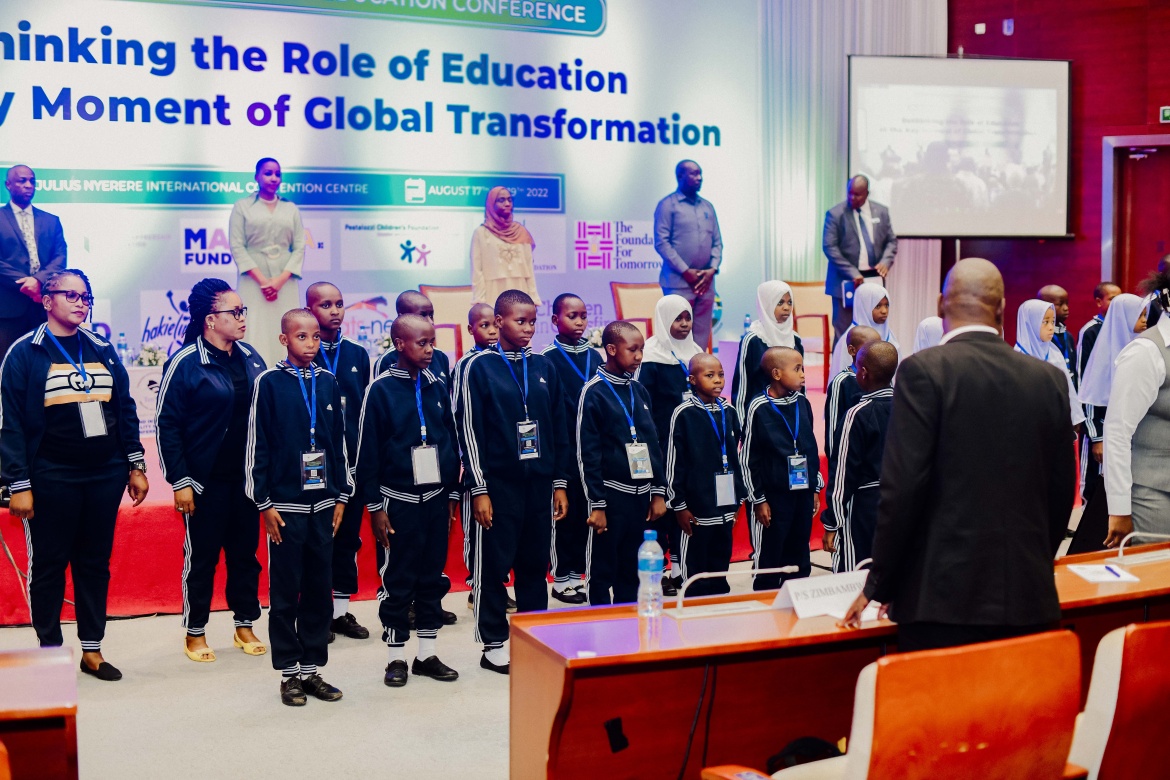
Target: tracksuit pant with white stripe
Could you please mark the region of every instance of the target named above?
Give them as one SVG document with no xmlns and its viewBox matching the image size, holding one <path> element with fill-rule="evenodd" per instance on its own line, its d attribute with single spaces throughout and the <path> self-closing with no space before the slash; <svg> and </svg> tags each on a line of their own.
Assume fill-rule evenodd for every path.
<svg viewBox="0 0 1170 780">
<path fill-rule="evenodd" d="M 119 504 L 128 479 L 129 466 L 122 456 L 115 461 L 98 467 L 81 467 L 51 463 L 43 459 L 36 460 L 30 473 L 35 517 L 24 521 L 28 558 L 28 585 L 32 622 L 41 646 L 62 646 L 61 614 L 65 593 L 65 570 L 70 566 L 73 583 L 78 636 L 84 652 L 99 652 L 105 630 L 111 554 Z"/>
<path fill-rule="evenodd" d="M 389 646 L 401 646 L 410 638 L 409 607 L 414 603 L 416 618 L 416 632 L 421 637 L 435 637 L 442 624 L 442 599 L 450 589 L 450 580 L 443 574 L 448 548 L 448 495 L 444 492 L 420 504 L 386 497 L 384 506 L 394 533 L 389 536 L 389 550 L 378 545 L 377 556 L 382 585 L 379 591 L 379 617 L 384 628 L 383 638 Z"/>
<path fill-rule="evenodd" d="M 847 514 L 837 540 L 837 552 L 833 557 L 834 572 L 851 572 L 859 562 L 871 557 L 878 512 L 879 487 L 876 483 L 855 491 L 846 508 Z"/>
<path fill-rule="evenodd" d="M 646 529 L 650 527 L 646 522 L 651 500 L 650 484 L 644 483 L 641 487 L 643 493 L 629 494 L 610 488 L 606 492 L 606 531 L 600 534 L 592 528 L 588 546 L 588 572 L 586 584 L 590 606 L 636 602 L 639 584 L 637 555 Z"/>
<path fill-rule="evenodd" d="M 732 554 L 734 521 L 717 520 L 701 521 L 692 526 L 692 534 L 688 536 L 680 531 L 680 553 L 681 575 L 684 580 L 696 574 L 710 572 L 725 572 L 729 570 Z M 726 578 L 697 579 L 687 590 L 687 596 L 717 595 L 729 593 L 730 589 Z"/>
<path fill-rule="evenodd" d="M 474 575 L 473 571 L 476 552 L 475 553 L 476 530 L 477 524 L 474 519 L 472 508 L 472 497 L 469 490 L 462 490 L 460 496 L 460 519 L 464 535 L 463 552 L 463 560 L 468 573 L 465 583 L 468 588 L 474 588 Z"/>
<path fill-rule="evenodd" d="M 815 492 L 811 486 L 807 490 L 765 492 L 765 498 L 771 510 L 771 524 L 766 528 L 755 519 L 754 511 L 749 509 L 751 537 L 753 549 L 754 568 L 759 569 L 792 566 L 799 567 L 796 573 L 758 575 L 753 578 L 753 590 L 777 589 L 788 579 L 807 577 L 811 574 L 810 541 L 813 504 Z"/>
<path fill-rule="evenodd" d="M 280 511 L 281 517 L 285 524 L 280 530 L 282 543 L 268 542 L 270 586 L 269 634 L 273 668 L 285 672 L 298 666 L 324 666 L 328 659 L 328 643 L 332 613 L 332 506 L 309 513 Z"/>
<path fill-rule="evenodd" d="M 333 581 L 333 597 L 338 598 L 348 598 L 358 592 L 358 576 L 357 555 L 361 547 L 360 531 L 365 507 L 357 500 L 347 503 L 341 524 L 333 541 L 332 573 Z"/>
<path fill-rule="evenodd" d="M 473 520 L 476 543 L 474 567 L 474 608 L 476 623 L 476 639 L 487 649 L 501 647 L 508 638 L 506 607 L 507 592 L 504 583 L 510 570 L 514 571 L 517 608 L 521 613 L 548 609 L 547 577 L 552 530 L 552 479 L 533 479 L 528 481 L 493 480 L 487 487 L 493 510 L 492 527 L 486 530 Z"/>
<path fill-rule="evenodd" d="M 237 627 L 247 627 L 260 617 L 261 609 L 258 593 L 261 566 L 256 555 L 260 538 L 260 519 L 256 504 L 244 493 L 244 476 L 236 480 L 207 479 L 202 492 L 194 496 L 195 511 L 186 517 L 185 559 L 182 579 L 184 602 L 184 625 L 189 636 L 204 636 L 212 601 L 215 573 L 222 549 L 227 572 L 225 596 Z"/>
<path fill-rule="evenodd" d="M 559 590 L 569 585 L 570 581 L 584 581 L 587 565 L 587 557 L 586 550 L 591 530 L 587 523 L 589 513 L 588 504 L 579 480 L 570 480 L 567 490 L 569 507 L 566 516 L 554 523 L 553 529 L 552 562 L 554 581 Z"/>
</svg>

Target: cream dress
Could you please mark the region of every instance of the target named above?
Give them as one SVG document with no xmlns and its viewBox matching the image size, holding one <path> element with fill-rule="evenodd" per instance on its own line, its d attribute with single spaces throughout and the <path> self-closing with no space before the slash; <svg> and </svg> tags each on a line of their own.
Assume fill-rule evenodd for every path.
<svg viewBox="0 0 1170 780">
<path fill-rule="evenodd" d="M 299 286 L 305 251 L 305 234 L 299 210 L 292 202 L 279 197 L 272 212 L 263 200 L 254 195 L 238 200 L 234 205 L 229 224 L 229 239 L 233 257 L 238 269 L 237 291 L 248 311 L 245 341 L 258 349 L 269 367 L 287 356 L 287 351 L 279 342 L 281 318 L 285 312 L 301 306 Z M 270 302 L 265 299 L 259 285 L 247 272 L 257 268 L 269 280 L 287 270 L 293 276 L 281 289 L 276 301 Z"/>
<path fill-rule="evenodd" d="M 534 274 L 532 246 L 528 244 L 514 244 L 503 241 L 481 224 L 474 231 L 471 244 L 472 288 L 472 303 L 485 303 L 493 307 L 498 296 L 506 290 L 515 289 L 523 291 L 530 295 L 537 306 L 541 305 Z"/>
</svg>

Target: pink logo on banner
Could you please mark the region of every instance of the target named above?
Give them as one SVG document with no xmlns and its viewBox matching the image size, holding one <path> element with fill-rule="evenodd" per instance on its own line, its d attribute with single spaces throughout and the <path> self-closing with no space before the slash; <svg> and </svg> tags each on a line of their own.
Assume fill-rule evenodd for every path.
<svg viewBox="0 0 1170 780">
<path fill-rule="evenodd" d="M 595 223 L 578 221 L 577 226 L 577 235 L 575 245 L 578 270 L 598 269 L 610 270 L 613 265 L 614 244 L 612 222 Z"/>
</svg>

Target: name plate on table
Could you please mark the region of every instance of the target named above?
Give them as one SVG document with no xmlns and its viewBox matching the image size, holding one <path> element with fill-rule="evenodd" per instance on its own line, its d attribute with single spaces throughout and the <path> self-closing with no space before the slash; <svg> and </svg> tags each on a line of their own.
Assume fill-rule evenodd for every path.
<svg viewBox="0 0 1170 780">
<path fill-rule="evenodd" d="M 837 614 L 842 615 L 862 590 L 869 572 L 863 570 L 830 575 L 786 580 L 772 605 L 775 609 L 792 608 L 800 619 Z"/>
</svg>

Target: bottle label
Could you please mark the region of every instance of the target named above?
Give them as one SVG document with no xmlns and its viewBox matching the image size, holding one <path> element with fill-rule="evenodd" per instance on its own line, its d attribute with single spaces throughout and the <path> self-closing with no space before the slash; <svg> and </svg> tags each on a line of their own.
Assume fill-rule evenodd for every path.
<svg viewBox="0 0 1170 780">
<path fill-rule="evenodd" d="M 660 573 L 663 571 L 664 563 L 660 557 L 659 559 L 639 559 L 638 567 L 640 572 Z"/>
</svg>

